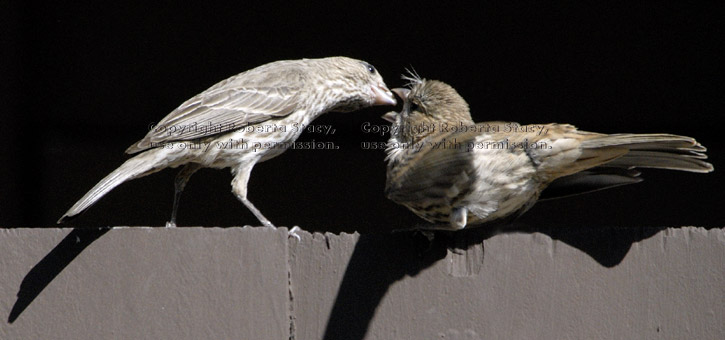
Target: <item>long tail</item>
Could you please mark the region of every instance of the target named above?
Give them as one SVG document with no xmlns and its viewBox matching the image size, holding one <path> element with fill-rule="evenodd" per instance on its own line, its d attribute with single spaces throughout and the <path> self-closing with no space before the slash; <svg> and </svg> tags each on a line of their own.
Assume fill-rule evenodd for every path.
<svg viewBox="0 0 725 340">
<path fill-rule="evenodd" d="M 616 147 L 630 149 L 627 153 L 601 166 L 608 167 L 631 168 L 657 168 L 702 173 L 713 172 L 713 165 L 703 160 L 707 159 L 706 148 L 690 137 L 667 134 L 611 134 L 583 141 L 581 146 L 585 149 L 608 147 Z"/>
<path fill-rule="evenodd" d="M 634 168 L 656 168 L 701 173 L 713 172 L 714 168 L 711 163 L 706 162 L 706 148 L 690 137 L 668 134 L 613 134 L 611 135 L 601 135 L 582 141 L 583 155 L 600 153 L 609 150 L 624 150 L 622 155 L 589 169 L 556 179 L 549 186 L 542 194 L 542 199 L 558 198 L 634 183 L 641 182 L 640 173 Z"/>
<path fill-rule="evenodd" d="M 172 158 L 168 149 L 160 148 L 149 150 L 129 159 L 99 182 L 68 210 L 58 221 L 59 224 L 79 214 L 94 204 L 105 195 L 123 182 L 148 175 L 156 172 L 168 167 L 175 167 L 182 163 Z"/>
</svg>

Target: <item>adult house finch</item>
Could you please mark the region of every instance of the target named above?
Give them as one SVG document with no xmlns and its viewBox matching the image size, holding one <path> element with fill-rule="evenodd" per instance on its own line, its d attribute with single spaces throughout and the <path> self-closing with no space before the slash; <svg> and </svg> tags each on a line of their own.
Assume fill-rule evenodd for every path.
<svg viewBox="0 0 725 340">
<path fill-rule="evenodd" d="M 704 173 L 713 171 L 713 165 L 704 161 L 706 149 L 690 137 L 667 134 L 604 134 L 581 131 L 567 124 L 524 125 L 502 122 L 474 123 L 465 100 L 449 85 L 442 82 L 413 76 L 407 77 L 410 89 L 392 89 L 405 100 L 401 113 L 390 112 L 382 117 L 393 123 L 387 150 L 387 176 L 385 192 L 387 197 L 397 203 L 405 206 L 420 217 L 434 224 L 421 229 L 459 230 L 470 224 L 479 224 L 507 217 L 515 217 L 527 211 L 538 199 L 543 190 L 549 186 L 571 187 L 582 192 L 601 189 L 641 181 L 635 168 L 659 168 Z"/>
<path fill-rule="evenodd" d="M 233 193 L 265 226 L 272 227 L 272 223 L 247 199 L 247 185 L 251 171 L 255 164 L 278 156 L 298 138 L 304 129 L 300 128 L 327 111 L 348 112 L 374 105 L 395 105 L 395 99 L 374 67 L 366 62 L 345 57 L 330 57 L 319 59 L 286 60 L 269 63 L 228 78 L 186 101 L 165 117 L 142 139 L 128 148 L 125 153 L 141 153 L 130 159 L 104 178 L 68 210 L 58 223 L 81 213 L 114 188 L 125 181 L 148 175 L 168 167 L 173 168 L 184 165 L 175 180 L 175 195 L 169 227 L 175 226 L 180 195 L 192 174 L 202 167 L 230 168 L 234 177 L 231 184 Z"/>
</svg>

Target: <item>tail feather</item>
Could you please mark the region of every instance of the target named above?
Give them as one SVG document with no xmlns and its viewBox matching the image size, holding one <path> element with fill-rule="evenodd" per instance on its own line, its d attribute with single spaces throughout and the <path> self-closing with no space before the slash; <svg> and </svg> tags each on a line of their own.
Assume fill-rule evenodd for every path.
<svg viewBox="0 0 725 340">
<path fill-rule="evenodd" d="M 713 171 L 713 165 L 703 160 L 707 157 L 701 154 L 697 155 L 685 154 L 674 152 L 648 151 L 630 151 L 630 152 L 604 165 L 610 167 L 624 167 L 653 168 L 675 170 L 702 173 L 707 173 Z"/>
<path fill-rule="evenodd" d="M 79 214 L 94 204 L 101 198 L 116 187 L 124 182 L 151 174 L 173 165 L 169 165 L 169 161 L 166 157 L 165 149 L 152 149 L 138 155 L 128 160 L 100 181 L 69 209 L 58 221 L 59 224 Z"/>
<path fill-rule="evenodd" d="M 542 194 L 541 199 L 552 199 L 574 195 L 640 182 L 639 173 L 635 168 L 654 168 L 703 173 L 714 171 L 713 165 L 707 162 L 706 148 L 690 137 L 667 134 L 614 134 L 612 135 L 596 135 L 582 141 L 581 145 L 582 151 L 581 155 L 571 168 L 577 171 L 568 172 L 560 171 L 561 177 L 554 179 Z"/>
<path fill-rule="evenodd" d="M 627 149 L 630 151 L 623 155 L 600 166 L 607 167 L 638 168 L 657 168 L 702 173 L 712 172 L 714 168 L 711 164 L 703 160 L 708 158 L 704 153 L 707 149 L 694 139 L 690 137 L 667 134 L 615 134 L 596 137 L 582 142 L 582 149 L 596 149 L 614 147 Z"/>
<path fill-rule="evenodd" d="M 628 134 L 620 134 L 598 135 L 594 138 L 589 139 L 582 141 L 582 147 L 587 148 L 597 148 L 607 146 L 623 146 L 632 149 L 642 149 L 657 148 L 674 149 L 678 148 L 695 149 L 695 151 L 706 151 L 694 138 L 683 136 L 668 134 Z"/>
</svg>

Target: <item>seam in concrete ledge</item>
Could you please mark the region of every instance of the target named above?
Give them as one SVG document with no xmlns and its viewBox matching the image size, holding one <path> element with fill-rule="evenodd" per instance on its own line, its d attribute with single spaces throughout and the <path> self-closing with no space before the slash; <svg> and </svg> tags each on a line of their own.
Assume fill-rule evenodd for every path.
<svg viewBox="0 0 725 340">
<path fill-rule="evenodd" d="M 296 317 L 294 307 L 294 298 L 292 280 L 292 266 L 291 262 L 293 259 L 294 250 L 293 252 L 292 246 L 294 241 L 290 242 L 290 239 L 294 237 L 288 235 L 287 240 L 287 245 L 286 258 L 287 262 L 288 288 L 288 302 L 289 324 L 289 340 L 296 340 L 296 329 L 295 325 Z"/>
<path fill-rule="evenodd" d="M 289 329 L 290 335 L 289 340 L 295 340 L 295 323 L 294 302 L 294 298 L 292 290 L 291 273 L 288 266 L 288 281 L 289 303 Z"/>
</svg>

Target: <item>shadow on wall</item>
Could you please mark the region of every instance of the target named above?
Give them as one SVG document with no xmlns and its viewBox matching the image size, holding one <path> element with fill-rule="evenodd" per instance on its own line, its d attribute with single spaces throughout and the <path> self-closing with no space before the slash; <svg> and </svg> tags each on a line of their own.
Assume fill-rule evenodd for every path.
<svg viewBox="0 0 725 340">
<path fill-rule="evenodd" d="M 324 339 L 364 339 L 375 311 L 391 285 L 395 282 L 409 276 L 413 277 L 445 257 L 449 249 L 465 251 L 474 246 L 482 245 L 483 241 L 500 233 L 529 233 L 540 232 L 580 250 L 587 254 L 603 266 L 610 268 L 620 264 L 634 243 L 648 238 L 667 228 L 549 228 L 541 230 L 523 225 L 511 224 L 452 232 L 436 231 L 431 241 L 422 233 L 413 231 L 390 234 L 361 235 L 356 245 L 344 275 L 326 327 Z"/>
<path fill-rule="evenodd" d="M 29 272 L 22 281 L 17 294 L 17 299 L 8 317 L 8 322 L 12 324 L 32 302 L 52 281 L 67 266 L 88 246 L 111 229 L 109 228 L 99 228 L 97 229 L 75 229 L 71 232 L 52 250 L 37 264 Z"/>
</svg>

